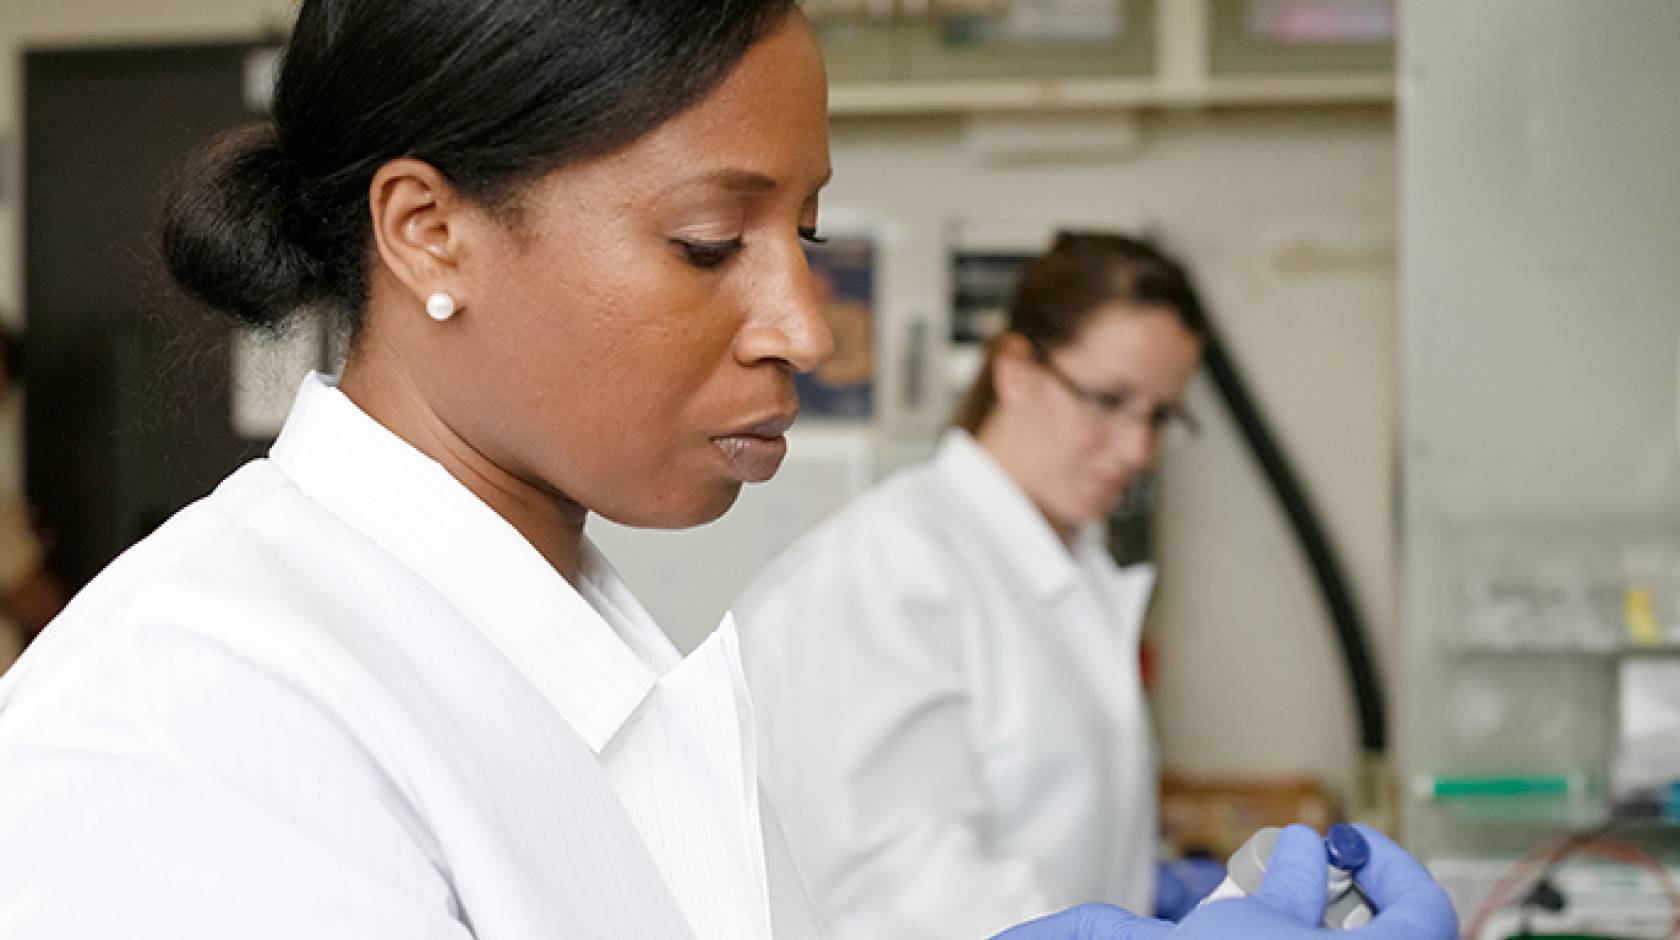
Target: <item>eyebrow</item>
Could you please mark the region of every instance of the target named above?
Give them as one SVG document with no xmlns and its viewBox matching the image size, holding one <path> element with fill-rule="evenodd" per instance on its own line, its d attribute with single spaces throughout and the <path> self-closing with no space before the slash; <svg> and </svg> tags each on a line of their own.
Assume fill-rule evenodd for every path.
<svg viewBox="0 0 1680 940">
<path fill-rule="evenodd" d="M 733 191 L 753 193 L 771 191 L 777 188 L 778 184 L 772 178 L 756 172 L 734 169 L 726 169 L 707 173 L 696 182 Z"/>
<path fill-rule="evenodd" d="M 702 186 L 719 188 L 734 192 L 754 194 L 774 191 L 780 186 L 775 179 L 754 171 L 731 168 L 726 168 L 708 172 L 678 184 L 678 188 Z M 822 189 L 832 178 L 833 174 L 832 167 L 817 188 Z"/>
</svg>

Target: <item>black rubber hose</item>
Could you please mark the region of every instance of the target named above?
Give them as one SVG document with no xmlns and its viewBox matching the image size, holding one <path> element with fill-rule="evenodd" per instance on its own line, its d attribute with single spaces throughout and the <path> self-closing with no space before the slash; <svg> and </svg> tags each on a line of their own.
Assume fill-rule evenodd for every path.
<svg viewBox="0 0 1680 940">
<path fill-rule="evenodd" d="M 1286 512 L 1296 536 L 1310 564 L 1328 612 L 1343 656 L 1357 712 L 1360 741 L 1367 752 L 1382 754 L 1387 746 L 1386 705 L 1381 682 L 1370 652 L 1365 623 L 1326 532 L 1289 461 L 1249 393 L 1240 374 L 1217 333 L 1210 331 L 1204 347 L 1204 362 L 1228 410 Z"/>
</svg>

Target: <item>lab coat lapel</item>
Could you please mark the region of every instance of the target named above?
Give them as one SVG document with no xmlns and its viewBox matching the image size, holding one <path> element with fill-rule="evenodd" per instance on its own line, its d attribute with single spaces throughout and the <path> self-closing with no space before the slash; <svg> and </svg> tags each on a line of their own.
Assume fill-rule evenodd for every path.
<svg viewBox="0 0 1680 940">
<path fill-rule="evenodd" d="M 1128 649 L 1135 650 L 1140 638 L 1143 625 L 1156 582 L 1157 572 L 1154 565 L 1148 563 L 1119 567 L 1112 562 L 1100 538 L 1092 537 L 1090 566 L 1094 572 L 1093 582 L 1098 590 L 1102 607 L 1109 612 L 1122 643 Z"/>
<path fill-rule="evenodd" d="M 436 586 L 537 689 L 597 754 L 640 706 L 657 681 L 655 673 L 633 653 L 604 620 L 513 528 L 438 464 L 380 425 L 317 375 L 309 377 L 272 452 L 273 460 L 311 497 L 364 533 Z"/>
<path fill-rule="evenodd" d="M 656 686 L 657 677 L 612 630 L 611 626 L 510 527 L 439 466 L 384 429 L 316 375 L 309 377 L 271 455 L 274 463 L 310 498 L 360 532 L 435 588 L 551 707 L 575 737 L 549 737 L 545 759 L 522 764 L 525 773 L 542 766 L 545 779 L 500 778 L 489 787 L 511 786 L 508 799 L 526 799 L 533 785 L 553 788 L 553 811 L 535 810 L 530 819 L 543 822 L 522 855 L 537 880 L 552 879 L 557 906 L 573 905 L 569 923 L 633 923 L 657 936 L 694 940 L 694 929 L 600 762 L 601 752 L 633 718 Z M 604 871 L 613 893 L 588 899 L 573 884 L 580 863 Z M 578 761 L 561 755 L 572 747 L 580 753 Z"/>
<path fill-rule="evenodd" d="M 1097 698 L 1122 726 L 1144 727 L 1140 694 L 1136 681 L 1136 645 L 1154 576 L 1152 567 L 1142 565 L 1123 573 L 1110 562 L 1095 526 L 1080 532 L 1070 551 L 1020 488 L 968 433 L 954 428 L 945 435 L 936 461 L 942 477 L 973 523 L 987 531 L 986 542 L 1000 552 L 1003 571 L 1017 572 L 1038 603 L 1055 610 L 1058 616 L 1045 618 L 1071 652 L 1071 664 L 1084 676 Z"/>
<path fill-rule="evenodd" d="M 1111 560 L 1095 528 L 1082 532 L 1074 550 L 1082 574 L 1077 587 L 1058 602 L 1066 615 L 1057 621 L 1066 625 L 1065 638 L 1075 652 L 1075 663 L 1084 672 L 1099 701 L 1121 727 L 1133 727 L 1140 735 L 1146 732 L 1137 658 L 1142 621 L 1155 578 L 1153 566 L 1139 565 L 1120 570 Z"/>
<path fill-rule="evenodd" d="M 608 745 L 618 766 L 638 779 L 680 776 L 686 787 L 662 794 L 656 805 L 641 806 L 631 796 L 630 815 L 641 822 L 642 835 L 668 869 L 690 915 L 699 936 L 770 940 L 771 905 L 760 816 L 756 753 L 733 621 L 728 617 L 707 640 L 662 677 L 637 719 L 638 731 Z M 672 815 L 684 819 L 681 828 L 657 822 Z"/>
<path fill-rule="evenodd" d="M 1039 676 L 1042 681 L 1083 685 L 1085 694 L 1055 701 L 1083 700 L 1086 694 L 1104 715 L 1113 746 L 1100 749 L 1112 815 L 1108 856 L 1085 859 L 1108 873 L 1098 879 L 1138 903 L 1148 900 L 1153 890 L 1148 846 L 1155 837 L 1154 749 L 1139 677 L 1137 643 L 1154 573 L 1149 565 L 1120 570 L 1112 563 L 1095 525 L 1079 533 L 1071 547 L 1064 544 L 1031 501 L 978 444 L 963 431 L 948 432 L 936 461 L 944 498 L 960 501 L 954 509 L 973 530 L 975 540 L 999 567 L 999 577 L 1013 582 L 1000 591 L 1007 601 L 999 600 L 1024 629 L 1038 634 L 1034 643 L 1017 651 L 1037 658 L 1049 668 Z"/>
<path fill-rule="evenodd" d="M 770 940 L 772 919 L 797 909 L 801 893 L 773 897 L 761 816 L 752 718 L 731 620 L 687 659 L 678 654 L 603 557 L 585 539 L 576 587 L 557 574 L 516 530 L 437 464 L 385 429 L 322 379 L 309 378 L 272 453 L 273 461 L 310 497 L 372 540 L 438 590 L 552 707 L 594 756 L 601 774 L 556 783 L 564 789 L 586 788 L 607 812 L 591 822 L 603 844 L 574 851 L 596 852 L 654 923 L 664 924 L 657 936 Z M 637 787 L 645 780 L 684 781 L 681 786 Z"/>
<path fill-rule="evenodd" d="M 987 452 L 965 430 L 951 429 L 944 435 L 935 463 L 950 496 L 960 502 L 959 513 L 985 532 L 985 543 L 1001 556 L 1003 570 L 1018 573 L 1027 588 L 1042 601 L 1049 604 L 1074 586 L 1079 574 L 1073 558 L 1038 509 Z"/>
</svg>

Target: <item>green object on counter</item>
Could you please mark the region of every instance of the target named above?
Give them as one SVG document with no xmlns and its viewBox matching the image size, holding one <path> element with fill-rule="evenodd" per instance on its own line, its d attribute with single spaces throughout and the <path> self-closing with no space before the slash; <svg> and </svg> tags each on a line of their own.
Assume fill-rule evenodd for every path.
<svg viewBox="0 0 1680 940">
<path fill-rule="evenodd" d="M 1493 797 L 1567 797 L 1576 789 L 1579 781 L 1564 775 L 1515 775 L 1511 776 L 1440 776 L 1432 779 L 1432 795 L 1438 799 Z"/>
</svg>

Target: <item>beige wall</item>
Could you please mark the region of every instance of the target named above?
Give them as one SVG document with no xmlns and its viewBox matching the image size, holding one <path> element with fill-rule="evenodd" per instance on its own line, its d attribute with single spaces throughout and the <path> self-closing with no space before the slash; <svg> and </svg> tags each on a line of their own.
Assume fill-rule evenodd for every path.
<svg viewBox="0 0 1680 940">
<path fill-rule="evenodd" d="M 1330 522 L 1386 651 L 1396 624 L 1392 502 L 1395 412 L 1394 135 L 1389 111 L 1333 110 L 1143 115 L 1128 153 L 1045 162 L 993 163 L 971 150 L 962 119 L 843 119 L 834 128 L 836 180 L 826 204 L 888 220 L 893 233 L 883 270 L 888 364 L 897 363 L 896 326 L 905 316 L 940 312 L 949 304 L 944 252 L 952 219 L 1101 222 L 1154 219 L 1196 266 L 1236 352 Z M 1192 399 L 1211 427 L 1203 440 L 1170 455 L 1159 526 L 1165 579 L 1153 622 L 1166 668 L 1158 700 L 1166 757 L 1173 766 L 1197 771 L 1314 773 L 1341 782 L 1354 754 L 1353 724 L 1320 604 L 1277 511 L 1205 386 Z M 273 0 L 148 0 L 143 6 L 117 0 L 0 0 L 0 136 L 17 127 L 17 48 L 30 44 L 252 34 L 290 6 Z M 0 306 L 17 306 L 16 201 L 0 203 Z M 0 464 L 16 467 L 15 447 L 0 446 Z M 911 429 L 930 430 L 926 415 Z"/>
</svg>

